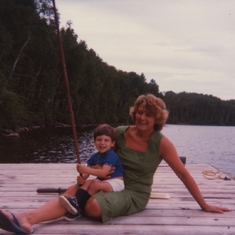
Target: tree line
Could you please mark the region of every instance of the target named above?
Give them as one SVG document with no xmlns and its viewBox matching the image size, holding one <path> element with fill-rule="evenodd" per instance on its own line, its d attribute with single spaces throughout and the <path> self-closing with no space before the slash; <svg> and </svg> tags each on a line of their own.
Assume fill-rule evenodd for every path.
<svg viewBox="0 0 235 235">
<path fill-rule="evenodd" d="M 70 124 L 62 69 L 59 52 L 52 0 L 0 0 L 0 131 L 9 128 L 14 129 L 21 126 L 44 125 L 51 126 L 57 122 Z M 103 61 L 93 48 L 89 49 L 85 41 L 80 40 L 72 27 L 72 23 L 68 22 L 66 26 L 60 30 L 64 51 L 73 109 L 76 124 L 113 123 L 124 123 L 129 122 L 128 115 L 129 108 L 138 95 L 146 93 L 151 93 L 164 100 L 170 113 L 168 123 L 220 125 L 235 125 L 235 100 L 224 101 L 212 96 L 185 92 L 177 94 L 171 91 L 163 93 L 159 91 L 159 87 L 154 79 L 147 83 L 144 73 L 140 74 L 119 70 Z"/>
</svg>

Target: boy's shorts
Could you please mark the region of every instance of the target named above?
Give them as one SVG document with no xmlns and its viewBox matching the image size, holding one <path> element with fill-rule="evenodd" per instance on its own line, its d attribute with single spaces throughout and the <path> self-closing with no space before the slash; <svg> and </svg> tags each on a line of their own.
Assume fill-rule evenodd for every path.
<svg viewBox="0 0 235 235">
<path fill-rule="evenodd" d="M 97 179 L 93 179 L 96 181 L 103 182 L 107 182 L 112 186 L 113 192 L 116 192 L 124 190 L 125 186 L 124 185 L 124 181 L 120 179 L 116 178 L 104 180 L 100 180 L 96 178 Z M 80 186 L 77 184 L 74 186 L 77 187 L 79 190 Z"/>
</svg>

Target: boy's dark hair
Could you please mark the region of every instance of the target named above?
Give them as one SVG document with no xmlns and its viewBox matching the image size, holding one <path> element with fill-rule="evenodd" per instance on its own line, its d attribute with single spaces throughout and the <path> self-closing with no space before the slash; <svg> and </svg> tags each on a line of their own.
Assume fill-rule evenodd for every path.
<svg viewBox="0 0 235 235">
<path fill-rule="evenodd" d="M 110 137 L 112 140 L 113 142 L 115 139 L 115 133 L 114 128 L 107 124 L 102 124 L 97 127 L 96 128 L 94 131 L 94 140 L 95 140 L 97 136 L 105 135 Z"/>
</svg>

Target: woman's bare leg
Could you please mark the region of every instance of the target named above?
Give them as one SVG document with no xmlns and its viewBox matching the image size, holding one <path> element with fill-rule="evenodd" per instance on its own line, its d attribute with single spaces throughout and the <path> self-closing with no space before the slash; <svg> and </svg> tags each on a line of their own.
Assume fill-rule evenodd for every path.
<svg viewBox="0 0 235 235">
<path fill-rule="evenodd" d="M 93 218 L 94 219 L 101 220 L 102 216 L 102 214 L 101 209 L 99 204 L 95 198 L 91 197 L 87 202 L 85 206 L 85 214 L 89 217 Z"/>
<path fill-rule="evenodd" d="M 24 214 L 26 214 L 28 220 L 31 225 L 36 224 L 40 222 L 43 222 L 60 218 L 61 217 L 66 213 L 66 209 L 62 206 L 60 205 L 58 197 L 48 202 L 42 206 L 35 210 L 23 213 Z"/>
<path fill-rule="evenodd" d="M 28 232 L 32 231 L 32 227 L 33 225 L 38 223 L 52 220 L 57 219 L 61 217 L 66 213 L 66 209 L 62 206 L 61 206 L 59 202 L 59 198 L 55 198 L 38 208 L 34 210 L 27 211 L 22 213 L 16 213 L 14 214 L 18 221 L 22 229 L 23 229 Z M 92 198 L 90 198 L 87 203 L 85 208 L 85 212 L 87 216 L 100 220 L 101 218 L 101 209 L 96 199 Z M 0 213 L 2 213 L 6 215 L 9 219 L 13 221 L 13 218 L 11 213 L 4 210 L 0 209 Z"/>
<path fill-rule="evenodd" d="M 66 213 L 66 209 L 62 206 L 60 205 L 59 200 L 57 197 L 38 208 L 34 210 L 27 211 L 22 213 L 15 213 L 15 215 L 20 224 L 21 228 L 28 232 L 32 231 L 32 225 L 42 222 L 48 221 L 60 218 L 61 217 Z M 9 219 L 13 221 L 13 218 L 11 213 L 4 210 L 0 210 L 1 212 L 2 213 L 6 215 Z"/>
</svg>

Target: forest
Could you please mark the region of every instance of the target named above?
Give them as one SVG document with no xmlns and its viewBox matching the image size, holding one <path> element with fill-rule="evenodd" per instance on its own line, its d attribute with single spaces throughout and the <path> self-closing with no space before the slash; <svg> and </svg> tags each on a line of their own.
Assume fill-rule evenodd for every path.
<svg viewBox="0 0 235 235">
<path fill-rule="evenodd" d="M 52 0 L 0 0 L 0 133 L 5 129 L 15 129 L 19 127 L 28 127 L 36 125 L 49 127 L 59 123 L 69 124 L 70 120 L 60 56 Z M 95 49 L 89 48 L 85 40 L 80 39 L 72 27 L 72 23 L 68 21 L 66 27 L 60 29 L 64 52 L 75 121 L 76 125 L 106 123 L 129 123 L 129 108 L 138 95 L 146 93 L 151 93 L 165 101 L 169 114 L 168 124 L 218 125 L 235 126 L 235 100 L 225 101 L 211 95 L 184 92 L 178 93 L 171 91 L 161 92 L 157 83 L 154 78 L 147 82 L 144 73 L 140 74 L 119 70 L 103 61 L 95 51 Z"/>
</svg>

